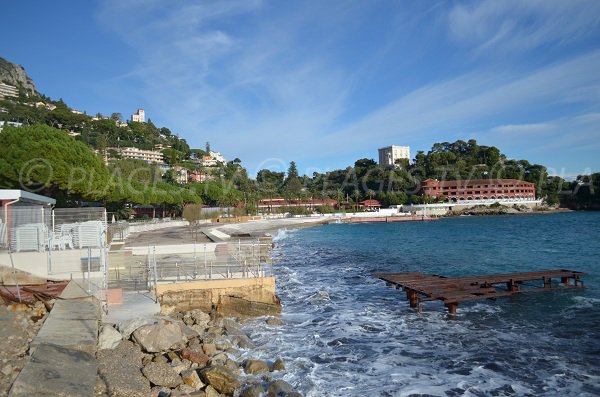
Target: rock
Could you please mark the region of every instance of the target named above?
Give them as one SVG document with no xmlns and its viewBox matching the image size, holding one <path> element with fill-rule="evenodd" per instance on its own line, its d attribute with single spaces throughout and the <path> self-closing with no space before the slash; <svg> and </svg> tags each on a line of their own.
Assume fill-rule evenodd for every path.
<svg viewBox="0 0 600 397">
<path fill-rule="evenodd" d="M 275 371 L 283 371 L 286 369 L 284 361 L 279 358 L 272 364 L 270 371 L 272 372 Z"/>
<path fill-rule="evenodd" d="M 237 363 L 234 361 L 230 359 L 227 359 L 224 365 L 227 368 L 232 371 L 235 375 L 239 375 L 241 371 Z"/>
<path fill-rule="evenodd" d="M 204 325 L 208 324 L 211 320 L 210 315 L 202 311 L 202 310 L 197 309 L 189 312 L 189 316 L 193 319 L 195 324 L 200 325 Z"/>
<path fill-rule="evenodd" d="M 264 392 L 264 388 L 259 384 L 252 384 L 243 389 L 242 393 L 241 391 L 240 397 L 260 397 L 262 396 Z"/>
<path fill-rule="evenodd" d="M 209 327 L 206 331 L 206 333 L 216 335 L 221 335 L 223 332 L 223 328 L 216 326 L 212 326 L 214 327 Z"/>
<path fill-rule="evenodd" d="M 7 364 L 2 368 L 1 372 L 4 376 L 8 377 L 12 374 L 13 370 L 13 368 L 11 364 Z"/>
<path fill-rule="evenodd" d="M 142 353 L 136 345 L 129 341 L 121 341 L 117 347 L 111 350 L 100 350 L 97 355 L 98 365 L 98 373 L 105 383 L 110 396 L 119 397 L 147 397 L 150 393 L 150 382 L 141 374 L 142 362 Z"/>
<path fill-rule="evenodd" d="M 175 371 L 175 372 L 180 373 L 184 371 L 189 369 L 192 363 L 188 360 L 173 359 L 170 365 Z"/>
<path fill-rule="evenodd" d="M 210 386 L 208 386 L 205 390 L 205 396 L 208 397 L 222 397 L 223 395 L 221 394 L 212 387 Z"/>
<path fill-rule="evenodd" d="M 132 333 L 139 328 L 145 325 L 153 324 L 157 321 L 153 319 L 141 318 L 136 318 L 124 321 L 118 324 L 117 328 L 122 335 L 123 339 L 129 339 Z"/>
<path fill-rule="evenodd" d="M 250 349 L 254 348 L 254 344 L 250 338 L 245 335 L 237 335 L 232 338 L 232 342 L 240 348 L 245 349 Z"/>
<path fill-rule="evenodd" d="M 133 332 L 132 338 L 137 343 L 147 352 L 152 353 L 164 351 L 179 343 L 185 343 L 186 339 L 178 323 L 166 320 L 162 320 L 155 324 L 144 325 Z"/>
<path fill-rule="evenodd" d="M 188 341 L 199 336 L 200 333 L 198 332 L 194 329 L 186 325 L 182 322 L 178 322 L 184 336 Z"/>
<path fill-rule="evenodd" d="M 181 350 L 180 354 L 181 358 L 189 360 L 192 362 L 202 365 L 206 365 L 209 361 L 210 357 L 201 352 L 188 348 L 184 348 L 186 349 Z"/>
<path fill-rule="evenodd" d="M 196 370 L 194 370 L 188 369 L 190 370 L 186 370 L 181 373 L 181 377 L 183 381 L 183 383 L 194 388 L 194 392 L 200 389 L 206 385 L 201 381 L 199 376 Z"/>
<path fill-rule="evenodd" d="M 168 363 L 168 359 L 163 355 L 161 354 L 159 354 L 155 356 L 152 361 L 159 363 Z"/>
<path fill-rule="evenodd" d="M 269 372 L 269 367 L 268 365 L 265 361 L 261 360 L 249 359 L 244 362 L 244 370 L 246 374 L 252 374 L 254 375 Z"/>
<path fill-rule="evenodd" d="M 242 335 L 247 336 L 245 332 L 242 331 L 238 323 L 230 319 L 223 319 L 223 328 L 226 330 L 227 334 L 232 336 L 235 335 Z"/>
<path fill-rule="evenodd" d="M 210 360 L 210 365 L 224 365 L 228 358 L 226 354 L 224 353 L 218 353 L 217 355 L 213 356 Z"/>
<path fill-rule="evenodd" d="M 270 317 L 265 321 L 267 325 L 278 326 L 283 324 L 283 322 L 281 319 L 274 317 Z"/>
<path fill-rule="evenodd" d="M 200 335 L 204 334 L 204 333 L 206 329 L 206 325 L 201 325 L 195 324 L 190 327 Z"/>
<path fill-rule="evenodd" d="M 230 370 L 223 366 L 217 365 L 204 369 L 200 371 L 200 377 L 203 382 L 211 386 L 220 393 L 228 395 L 232 395 L 235 390 L 240 387 L 240 383 L 235 375 Z"/>
<path fill-rule="evenodd" d="M 190 395 L 188 394 L 197 391 L 195 388 L 185 384 L 183 384 L 177 387 L 177 391 L 181 393 L 186 396 Z"/>
<path fill-rule="evenodd" d="M 182 384 L 183 382 L 181 378 L 170 365 L 163 363 L 159 363 L 151 362 L 142 369 L 142 372 L 147 379 L 153 384 L 159 386 L 166 386 L 164 387 L 174 388 Z"/>
<path fill-rule="evenodd" d="M 112 349 L 118 346 L 122 339 L 122 334 L 111 326 L 105 325 L 102 329 L 99 335 L 98 344 L 98 350 Z"/>
<path fill-rule="evenodd" d="M 282 380 L 277 380 L 270 384 L 267 390 L 267 397 L 278 397 L 287 396 L 294 391 L 292 386 L 288 383 Z"/>
<path fill-rule="evenodd" d="M 151 393 L 150 396 L 153 397 L 167 397 L 171 396 L 171 390 L 168 388 L 160 386 L 156 386 L 151 389 Z"/>
<path fill-rule="evenodd" d="M 217 354 L 217 349 L 214 343 L 204 343 L 202 346 L 205 355 L 212 356 L 216 354 Z"/>
</svg>

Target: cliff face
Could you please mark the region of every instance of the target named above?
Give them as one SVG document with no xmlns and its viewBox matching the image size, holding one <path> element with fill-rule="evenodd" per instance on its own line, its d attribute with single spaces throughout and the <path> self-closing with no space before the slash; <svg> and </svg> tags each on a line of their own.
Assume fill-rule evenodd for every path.
<svg viewBox="0 0 600 397">
<path fill-rule="evenodd" d="M 19 65 L 10 62 L 1 57 L 0 58 L 0 81 L 10 85 L 18 87 L 24 89 L 27 93 L 32 94 L 37 94 L 37 90 L 32 80 L 26 73 L 23 67 Z"/>
</svg>

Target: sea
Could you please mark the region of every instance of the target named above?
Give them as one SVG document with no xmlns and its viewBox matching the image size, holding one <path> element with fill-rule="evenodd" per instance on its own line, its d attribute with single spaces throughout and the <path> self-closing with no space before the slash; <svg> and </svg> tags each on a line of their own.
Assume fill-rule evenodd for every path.
<svg viewBox="0 0 600 397">
<path fill-rule="evenodd" d="M 410 222 L 379 224 L 334 224 L 278 233 L 276 239 L 274 272 L 283 309 L 281 317 L 284 325 L 267 325 L 264 318 L 254 319 L 246 326 L 258 347 L 252 354 L 265 359 L 283 358 L 288 369 L 278 376 L 291 384 L 307 397 L 346 396 L 600 396 L 600 212 L 572 212 L 554 214 L 447 218 L 431 222 Z M 450 318 L 441 302 L 425 302 L 422 314 L 409 307 L 405 294 L 372 277 L 372 273 L 415 271 L 451 276 L 460 276 L 553 269 L 558 267 L 590 273 L 584 279 L 585 289 L 520 294 L 496 300 L 460 304 L 456 318 Z"/>
</svg>

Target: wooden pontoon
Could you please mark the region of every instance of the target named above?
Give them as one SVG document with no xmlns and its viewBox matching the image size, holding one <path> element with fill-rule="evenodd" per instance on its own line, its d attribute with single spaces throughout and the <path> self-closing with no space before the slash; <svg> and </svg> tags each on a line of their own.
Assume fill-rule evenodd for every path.
<svg viewBox="0 0 600 397">
<path fill-rule="evenodd" d="M 560 290 L 584 287 L 581 277 L 586 275 L 586 273 L 570 270 L 560 269 L 540 271 L 460 277 L 448 277 L 417 272 L 389 273 L 372 274 L 373 276 L 383 280 L 389 285 L 405 291 L 411 307 L 418 307 L 421 311 L 421 303 L 426 301 L 441 300 L 447 308 L 450 314 L 455 315 L 459 303 L 477 300 L 494 299 L 524 292 L 534 292 L 554 290 Z"/>
</svg>

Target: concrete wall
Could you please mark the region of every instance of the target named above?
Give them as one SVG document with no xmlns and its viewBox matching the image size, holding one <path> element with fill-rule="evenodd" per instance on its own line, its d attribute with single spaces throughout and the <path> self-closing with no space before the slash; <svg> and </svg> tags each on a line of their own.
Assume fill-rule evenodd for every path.
<svg viewBox="0 0 600 397">
<path fill-rule="evenodd" d="M 173 311 L 183 311 L 197 309 L 209 311 L 214 308 L 226 314 L 237 315 L 261 315 L 280 312 L 281 307 L 275 291 L 275 277 L 264 277 L 262 278 L 231 279 L 161 284 L 157 285 L 156 290 L 161 306 L 161 311 L 165 313 Z"/>
</svg>

